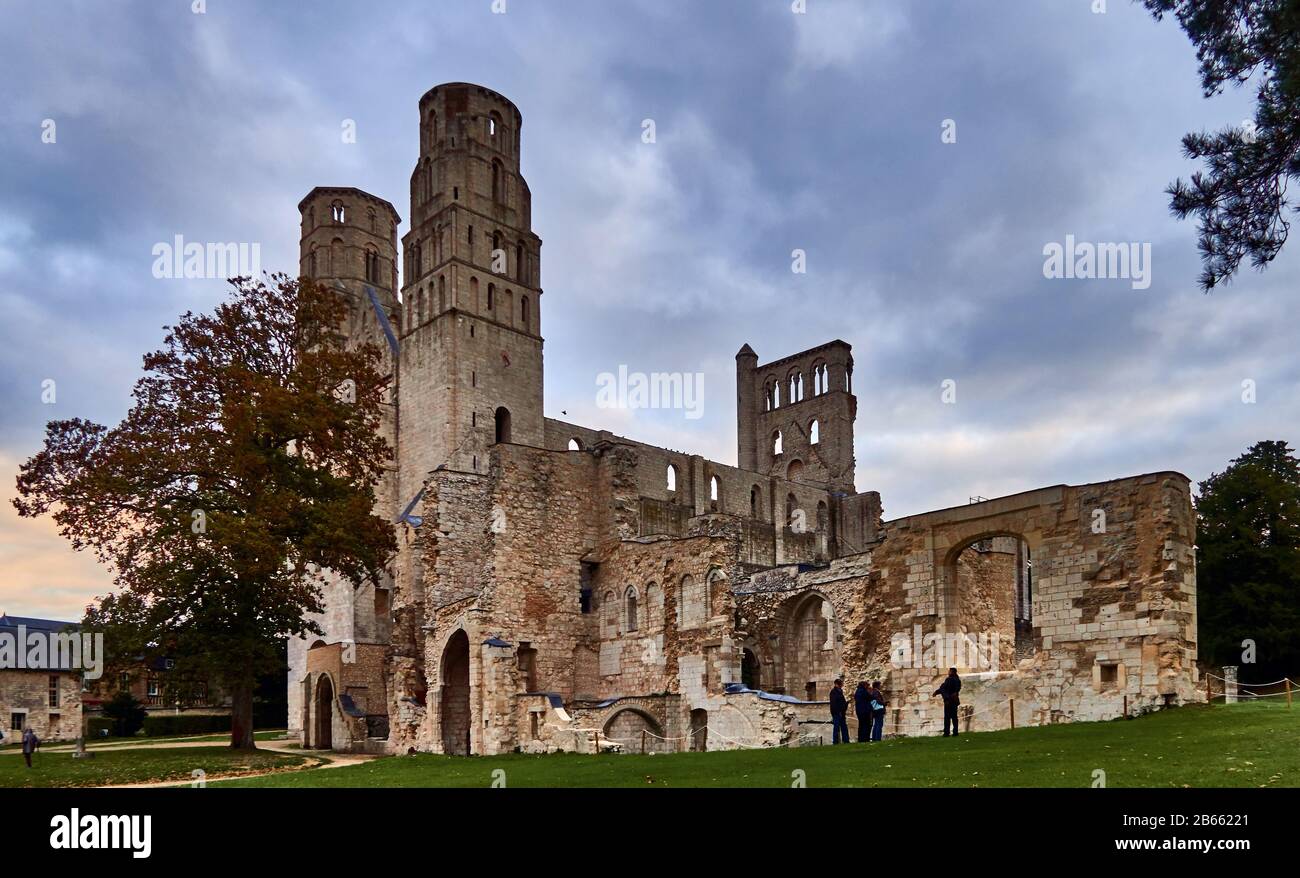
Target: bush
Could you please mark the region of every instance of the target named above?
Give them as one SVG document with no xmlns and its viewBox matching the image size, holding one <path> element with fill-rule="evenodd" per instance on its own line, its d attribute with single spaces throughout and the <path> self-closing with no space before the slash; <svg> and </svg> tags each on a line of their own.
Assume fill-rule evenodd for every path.
<svg viewBox="0 0 1300 878">
<path fill-rule="evenodd" d="M 113 734 L 120 737 L 132 737 L 145 722 L 146 712 L 142 704 L 133 697 L 129 691 L 122 690 L 116 693 L 103 707 L 103 716 L 111 722 Z"/>
<path fill-rule="evenodd" d="M 158 714 L 148 716 L 144 721 L 145 734 L 150 737 L 175 736 L 227 732 L 231 732 L 231 716 L 218 715 Z"/>
</svg>

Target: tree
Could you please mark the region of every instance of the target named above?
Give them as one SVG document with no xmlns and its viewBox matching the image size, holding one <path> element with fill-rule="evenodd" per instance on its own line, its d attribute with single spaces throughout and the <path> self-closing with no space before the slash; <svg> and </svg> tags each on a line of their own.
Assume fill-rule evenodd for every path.
<svg viewBox="0 0 1300 878">
<path fill-rule="evenodd" d="M 1253 670 L 1269 681 L 1300 670 L 1300 463 L 1284 441 L 1264 441 L 1255 444 L 1224 471 L 1201 481 L 1197 512 L 1198 600 L 1201 655 L 1217 664 L 1239 665 L 1243 663 L 1243 640 L 1255 641 L 1258 661 Z"/>
<path fill-rule="evenodd" d="M 119 690 L 103 707 L 104 716 L 113 721 L 113 735 L 121 737 L 132 737 L 142 728 L 147 712 L 138 700 L 128 690 Z"/>
<path fill-rule="evenodd" d="M 1280 253 L 1289 232 L 1288 214 L 1296 208 L 1285 199 L 1288 182 L 1300 178 L 1300 0 L 1140 0 L 1157 20 L 1172 12 L 1196 46 L 1204 96 L 1220 94 L 1229 82 L 1239 86 L 1258 76 L 1257 106 L 1254 121 L 1216 133 L 1188 133 L 1182 140 L 1186 157 L 1205 160 L 1209 174 L 1193 173 L 1189 184 L 1179 179 L 1168 188 L 1172 211 L 1180 220 L 1197 214 L 1203 267 L 1200 282 L 1205 292 L 1233 277 L 1244 257 L 1261 271 Z"/>
<path fill-rule="evenodd" d="M 87 616 L 88 626 L 110 631 L 124 656 L 137 649 L 175 657 L 182 670 L 216 679 L 232 699 L 232 747 L 253 748 L 252 703 L 258 675 L 278 667 L 281 637 L 322 632 L 303 616 L 323 611 L 320 583 L 326 569 L 356 585 L 378 580 L 396 548 L 392 525 L 372 513 L 377 482 L 393 453 L 378 431 L 384 387 L 375 345 L 347 349 L 341 331 L 350 306 L 344 298 L 307 281 L 274 275 L 265 280 L 233 279 L 230 297 L 210 315 L 185 314 L 167 333 L 163 348 L 146 356 L 127 417 L 113 430 L 79 419 L 49 423 L 44 448 L 20 467 L 15 505 L 22 516 L 50 515 L 76 550 L 90 549 L 113 570 L 118 590 Z"/>
</svg>

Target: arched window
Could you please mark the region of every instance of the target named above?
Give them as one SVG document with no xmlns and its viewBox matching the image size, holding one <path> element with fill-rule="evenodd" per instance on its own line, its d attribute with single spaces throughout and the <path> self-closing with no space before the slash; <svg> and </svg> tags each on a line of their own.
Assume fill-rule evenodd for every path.
<svg viewBox="0 0 1300 878">
<path fill-rule="evenodd" d="M 670 492 L 675 492 L 677 489 L 677 470 L 675 466 L 670 463 L 667 467 L 666 475 L 667 489 Z"/>
<path fill-rule="evenodd" d="M 494 159 L 492 163 L 492 201 L 499 203 L 504 202 L 504 177 L 503 168 L 500 161 Z"/>
<path fill-rule="evenodd" d="M 803 476 L 804 468 L 802 461 L 795 459 L 788 464 L 787 471 L 787 479 L 793 481 L 799 480 Z"/>
<path fill-rule="evenodd" d="M 707 577 L 704 596 L 706 616 L 712 616 L 716 614 L 720 597 L 726 591 L 726 577 L 721 570 L 714 568 L 709 573 Z"/>
<path fill-rule="evenodd" d="M 346 211 L 345 207 L 341 201 L 335 200 L 331 205 L 331 214 L 333 222 L 337 224 L 344 224 L 346 217 Z"/>
<path fill-rule="evenodd" d="M 789 493 L 786 499 L 786 523 L 789 528 L 794 526 L 795 513 L 798 509 L 798 502 L 796 497 L 793 493 Z"/>
<path fill-rule="evenodd" d="M 763 411 L 771 411 L 773 399 L 772 394 L 772 385 L 770 381 L 764 384 L 763 399 Z"/>
<path fill-rule="evenodd" d="M 447 288 L 445 275 L 441 275 L 439 278 L 439 293 L 440 303 L 445 303 L 446 299 L 446 294 Z"/>
<path fill-rule="evenodd" d="M 815 445 L 819 444 L 819 420 L 814 419 L 809 426 L 810 444 Z"/>
<path fill-rule="evenodd" d="M 475 309 L 478 309 L 479 283 L 477 277 L 470 277 L 470 293 L 471 301 L 470 306 Z"/>
<path fill-rule="evenodd" d="M 819 501 L 817 509 L 817 520 L 816 524 L 818 532 L 823 533 L 827 532 L 829 520 L 828 507 L 825 501 Z"/>
<path fill-rule="evenodd" d="M 783 437 L 781 431 L 777 430 L 773 435 L 773 455 L 781 455 L 783 452 Z"/>
<path fill-rule="evenodd" d="M 365 251 L 365 276 L 367 281 L 371 283 L 378 283 L 380 270 L 379 257 L 378 253 L 371 247 L 367 247 Z"/>
<path fill-rule="evenodd" d="M 772 393 L 771 410 L 779 409 L 781 405 L 781 389 L 780 382 L 774 380 L 772 386 Z"/>
<path fill-rule="evenodd" d="M 308 260 L 308 274 L 311 278 L 317 276 L 318 272 L 317 245 L 313 244 L 310 250 Z"/>
<path fill-rule="evenodd" d="M 756 485 L 751 488 L 751 518 L 756 520 L 760 518 L 759 512 L 761 504 L 761 489 Z"/>
<path fill-rule="evenodd" d="M 710 500 L 716 503 L 719 499 L 719 493 L 720 485 L 718 477 L 715 475 L 710 478 Z"/>
<path fill-rule="evenodd" d="M 521 296 L 521 318 L 523 326 L 528 327 L 530 317 L 529 310 L 529 301 L 527 296 Z"/>
<path fill-rule="evenodd" d="M 329 268 L 328 273 L 331 275 L 338 275 L 344 273 L 344 242 L 341 238 L 336 238 L 331 242 L 329 254 Z"/>
<path fill-rule="evenodd" d="M 570 439 L 566 448 L 570 451 L 582 451 L 582 444 L 579 439 L 575 437 Z"/>
<path fill-rule="evenodd" d="M 495 285 L 492 283 L 488 283 L 486 307 L 488 311 L 493 311 L 495 307 Z"/>
<path fill-rule="evenodd" d="M 499 407 L 495 413 L 495 441 L 499 444 L 503 443 L 508 444 L 511 442 L 511 413 L 504 407 Z"/>
<path fill-rule="evenodd" d="M 522 241 L 516 244 L 516 277 L 521 282 L 526 281 L 525 270 L 524 247 Z"/>
<path fill-rule="evenodd" d="M 625 597 L 626 611 L 626 631 L 635 631 L 639 629 L 638 618 L 638 595 L 636 586 L 628 587 Z"/>
<path fill-rule="evenodd" d="M 418 279 L 423 275 L 422 256 L 422 245 L 420 241 L 417 241 L 414 246 L 414 266 L 413 279 Z"/>
</svg>

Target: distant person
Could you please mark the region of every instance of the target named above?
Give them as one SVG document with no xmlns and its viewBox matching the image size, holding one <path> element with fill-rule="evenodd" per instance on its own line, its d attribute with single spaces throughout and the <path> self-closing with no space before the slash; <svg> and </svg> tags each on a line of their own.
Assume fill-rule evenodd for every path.
<svg viewBox="0 0 1300 878">
<path fill-rule="evenodd" d="M 956 668 L 950 668 L 947 677 L 931 697 L 942 696 L 944 707 L 944 729 L 943 736 L 949 736 L 949 725 L 951 722 L 951 736 L 958 736 L 958 708 L 960 703 L 959 694 L 961 687 L 961 681 Z"/>
<path fill-rule="evenodd" d="M 848 743 L 849 737 L 847 723 L 847 700 L 843 691 L 843 680 L 837 678 L 830 693 L 830 709 L 833 725 L 833 745 L 841 742 Z"/>
<path fill-rule="evenodd" d="M 871 741 L 878 742 L 882 740 L 883 728 L 887 706 L 887 702 L 883 694 L 880 681 L 873 681 L 870 691 L 870 705 L 872 709 L 872 722 Z"/>
<path fill-rule="evenodd" d="M 869 742 L 871 726 L 873 719 L 873 712 L 871 706 L 871 691 L 867 681 L 860 681 L 853 694 L 855 714 L 858 722 L 858 732 L 857 739 L 859 743 Z"/>
<path fill-rule="evenodd" d="M 28 768 L 32 768 L 32 755 L 38 748 L 40 743 L 39 739 L 32 729 L 29 727 L 24 730 L 22 741 L 22 752 Z"/>
</svg>

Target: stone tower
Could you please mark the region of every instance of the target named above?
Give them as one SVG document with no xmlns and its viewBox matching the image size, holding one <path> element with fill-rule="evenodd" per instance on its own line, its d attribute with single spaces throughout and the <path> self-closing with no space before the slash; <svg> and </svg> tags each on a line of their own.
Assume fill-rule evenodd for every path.
<svg viewBox="0 0 1300 878">
<path fill-rule="evenodd" d="M 452 82 L 432 88 L 419 101 L 420 153 L 411 177 L 411 230 L 403 240 L 404 269 L 401 324 L 402 496 L 414 497 L 429 472 L 440 466 L 468 472 L 485 471 L 488 448 L 497 441 L 543 446 L 543 341 L 541 335 L 540 240 L 531 230 L 531 193 L 520 171 L 521 115 L 512 102 L 485 87 Z"/>
<path fill-rule="evenodd" d="M 397 374 L 389 343 L 366 286 L 372 286 L 392 326 L 397 326 L 397 227 L 401 220 L 391 203 L 355 188 L 316 187 L 301 202 L 300 275 L 341 293 L 351 303 L 344 331 L 348 344 L 376 344 L 383 358 L 379 371 L 388 377 L 385 412 L 379 428 L 392 449 L 397 450 Z M 322 638 L 312 638 L 310 644 L 324 646 L 326 652 L 356 651 L 380 654 L 390 635 L 390 579 L 357 587 L 327 572 L 323 586 L 324 612 L 315 619 L 323 631 Z M 298 683 L 308 668 L 309 641 L 294 637 L 288 642 L 290 727 L 298 727 L 308 695 Z M 391 521 L 399 499 L 395 461 L 376 489 L 375 514 Z M 383 703 L 383 678 L 373 674 L 368 686 L 353 685 L 354 693 L 364 688 L 375 693 L 376 705 Z"/>
<path fill-rule="evenodd" d="M 737 355 L 738 467 L 794 481 L 820 485 L 837 492 L 854 493 L 853 423 L 856 416 L 856 398 L 852 392 L 852 346 L 838 340 L 759 366 L 757 355 L 747 343 Z"/>
</svg>

